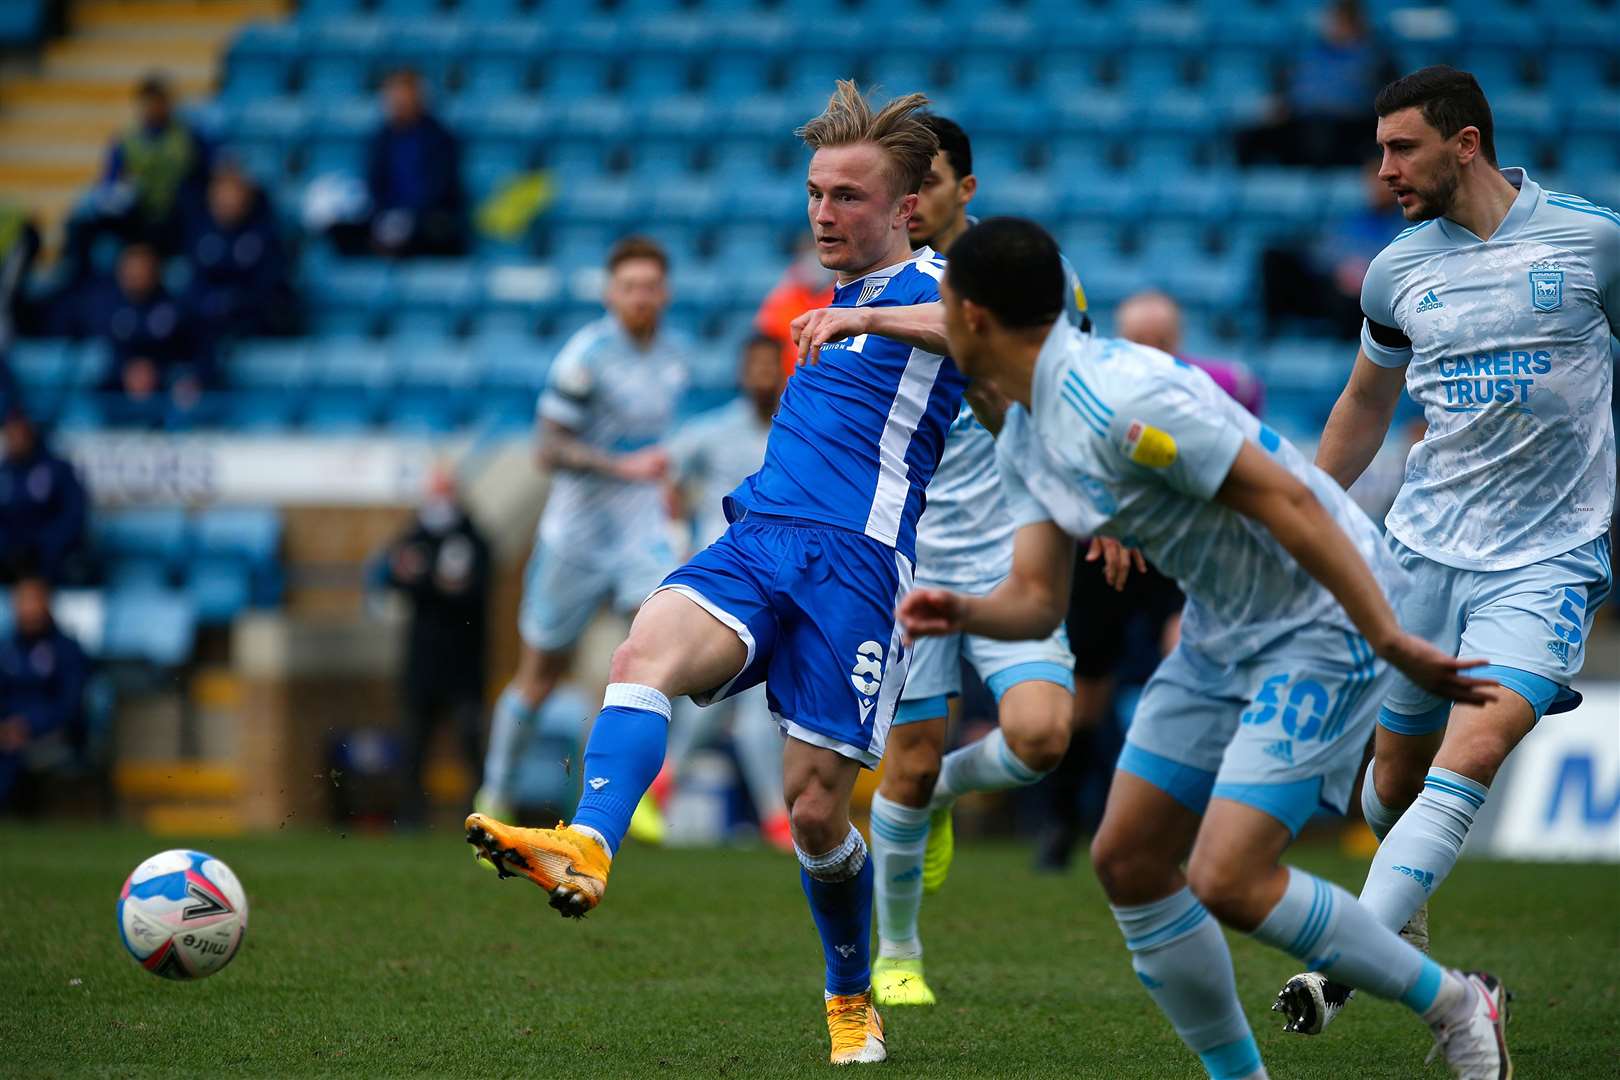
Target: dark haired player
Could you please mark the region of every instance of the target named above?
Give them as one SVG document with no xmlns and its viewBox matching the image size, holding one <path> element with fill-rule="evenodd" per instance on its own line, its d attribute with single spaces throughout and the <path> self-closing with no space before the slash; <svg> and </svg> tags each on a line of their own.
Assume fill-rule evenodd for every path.
<svg viewBox="0 0 1620 1080">
<path fill-rule="evenodd" d="M 1405 942 L 1340 888 L 1279 861 L 1301 826 L 1321 805 L 1343 811 L 1391 668 L 1443 697 L 1479 703 L 1488 684 L 1461 674 L 1469 665 L 1402 631 L 1384 595 L 1401 574 L 1374 525 L 1329 477 L 1225 395 L 1210 377 L 1156 350 L 1079 333 L 1062 318 L 1065 277 L 1056 245 L 1038 225 L 997 218 L 969 230 L 954 245 L 942 287 L 948 339 L 961 370 L 1013 402 L 996 445 L 1007 503 L 1018 528 L 1009 578 L 984 597 L 924 588 L 908 594 L 899 610 L 908 637 L 964 633 L 1027 641 L 1052 631 L 1065 614 L 1075 536 L 1107 535 L 1137 548 L 1188 595 L 1181 642 L 1147 684 L 1119 761 L 1092 857 L 1141 981 L 1212 1077 L 1228 1080 L 1267 1075 L 1236 993 L 1229 954 L 1217 920 L 1382 998 L 1401 1001 L 1427 1022 L 1455 1075 L 1472 1079 L 1510 1075 L 1503 1036 L 1503 988 L 1492 976 L 1443 969 Z"/>
<path fill-rule="evenodd" d="M 1499 683 L 1478 703 L 1457 704 L 1406 680 L 1396 680 L 1378 717 L 1375 758 L 1360 792 L 1365 818 L 1381 839 L 1360 898 L 1378 920 L 1428 946 L 1426 901 L 1448 876 L 1503 761 L 1545 714 L 1567 711 L 1581 700 L 1570 684 L 1580 671 L 1593 618 L 1612 588 L 1610 539 L 1616 477 L 1610 337 L 1620 331 L 1620 215 L 1578 197 L 1545 190 L 1518 168 L 1497 168 L 1490 106 L 1472 75 L 1447 67 L 1430 67 L 1389 84 L 1375 100 L 1381 172 L 1412 225 L 1373 260 L 1363 286 L 1364 329 L 1353 372 L 1324 430 L 1315 463 L 1346 488 L 1366 469 L 1384 438 L 1403 387 L 1424 410 L 1428 431 L 1410 453 L 1403 485 L 1386 519 L 1390 548 L 1410 579 L 1393 597 L 1403 625 L 1450 653 L 1484 657 L 1483 674 Z M 1315 972 L 1292 978 L 1277 1000 L 1293 1031 L 1315 1034 L 1337 1014 L 1350 991 Z"/>
</svg>

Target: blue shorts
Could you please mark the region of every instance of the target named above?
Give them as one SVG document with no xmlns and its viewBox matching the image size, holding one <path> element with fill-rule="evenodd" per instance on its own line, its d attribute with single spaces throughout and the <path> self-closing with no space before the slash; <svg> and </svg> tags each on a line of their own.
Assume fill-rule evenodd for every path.
<svg viewBox="0 0 1620 1080">
<path fill-rule="evenodd" d="M 1408 584 L 1391 598 L 1403 628 L 1456 656 L 1484 658 L 1489 664 L 1468 674 L 1492 678 L 1529 700 L 1536 717 L 1572 710 L 1582 698 L 1568 686 L 1583 666 L 1585 644 L 1595 616 L 1613 586 L 1609 539 L 1606 535 L 1551 559 L 1508 570 L 1474 571 L 1452 567 L 1427 558 L 1391 537 L 1389 542 L 1408 577 Z M 1445 728 L 1452 705 L 1400 677 L 1396 678 L 1378 723 L 1396 734 L 1423 736 Z"/>
<path fill-rule="evenodd" d="M 765 682 L 769 706 L 785 736 L 838 752 L 873 769 L 881 758 L 907 672 L 910 651 L 903 647 L 894 609 L 912 584 L 912 564 L 893 548 L 862 534 L 795 518 L 749 515 L 731 525 L 722 537 L 669 576 L 658 589 L 679 592 L 736 632 L 748 651 L 745 665 L 728 683 L 692 698 L 706 705 Z"/>
<path fill-rule="evenodd" d="M 660 532 L 640 542 L 625 544 L 621 552 L 583 557 L 537 538 L 526 567 L 518 620 L 520 636 L 529 647 L 546 652 L 561 652 L 574 646 L 597 613 L 606 603 L 623 613 L 633 612 L 654 589 L 675 563 L 672 547 Z"/>
<path fill-rule="evenodd" d="M 1222 667 L 1183 644 L 1165 659 L 1142 692 L 1116 768 L 1147 780 L 1199 815 L 1213 796 L 1252 805 L 1278 819 L 1296 834 L 1318 809 L 1345 812 L 1380 702 L 1394 670 L 1377 658 L 1361 636 L 1332 626 L 1305 626 L 1240 663 Z"/>
<path fill-rule="evenodd" d="M 946 717 L 949 698 L 961 694 L 961 662 L 966 659 L 998 702 L 1011 686 L 1030 681 L 1052 682 L 1071 692 L 1074 687 L 1074 662 L 1065 628 L 1061 625 L 1044 640 L 1011 642 L 964 634 L 922 638 L 913 645 L 910 669 L 894 723 L 904 724 Z"/>
</svg>

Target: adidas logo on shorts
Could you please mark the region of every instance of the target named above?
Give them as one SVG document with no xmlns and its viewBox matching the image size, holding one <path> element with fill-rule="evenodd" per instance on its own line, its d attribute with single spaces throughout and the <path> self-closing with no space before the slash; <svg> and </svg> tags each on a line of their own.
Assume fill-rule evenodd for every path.
<svg viewBox="0 0 1620 1080">
<path fill-rule="evenodd" d="M 1288 764 L 1293 764 L 1292 741 L 1285 739 L 1269 744 L 1263 749 L 1264 753 Z"/>
</svg>

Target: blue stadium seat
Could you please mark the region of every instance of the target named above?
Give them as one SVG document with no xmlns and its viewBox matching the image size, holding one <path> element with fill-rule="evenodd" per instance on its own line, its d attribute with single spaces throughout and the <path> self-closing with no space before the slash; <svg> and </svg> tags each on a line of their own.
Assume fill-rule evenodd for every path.
<svg viewBox="0 0 1620 1080">
<path fill-rule="evenodd" d="M 1247 219 L 1289 222 L 1310 222 L 1314 217 L 1318 206 L 1312 175 L 1302 170 L 1280 169 L 1251 170 L 1242 175 L 1238 210 Z"/>
<path fill-rule="evenodd" d="M 717 100 L 735 100 L 757 94 L 766 89 L 772 66 L 771 58 L 754 51 L 746 52 L 725 51 L 710 58 L 707 67 L 707 92 Z"/>
<path fill-rule="evenodd" d="M 168 508 L 141 508 L 102 512 L 93 516 L 91 526 L 95 549 L 111 564 L 126 560 L 146 560 L 168 570 L 182 564 L 189 554 L 191 537 L 184 511 Z"/>
<path fill-rule="evenodd" d="M 264 142 L 278 141 L 284 144 L 302 135 L 308 126 L 310 111 L 300 99 L 287 97 L 259 99 L 246 103 L 237 117 L 231 133 L 233 137 Z"/>
<path fill-rule="evenodd" d="M 353 435 L 363 433 L 376 425 L 381 407 L 380 401 L 346 392 L 327 391 L 316 395 L 310 402 L 303 415 L 303 423 L 306 430 L 323 435 Z"/>
<path fill-rule="evenodd" d="M 398 273 L 398 296 L 401 304 L 412 309 L 430 308 L 455 313 L 463 313 L 475 303 L 478 283 L 475 263 L 467 259 L 419 259 L 404 262 Z"/>
<path fill-rule="evenodd" d="M 308 346 L 302 341 L 250 340 L 238 342 L 224 360 L 225 380 L 230 387 L 245 389 L 290 389 L 304 386 L 312 376 Z"/>
<path fill-rule="evenodd" d="M 536 395 L 544 384 L 551 362 L 563 343 L 560 339 L 543 340 L 529 333 L 515 334 L 491 333 L 476 339 L 472 346 L 471 357 L 484 386 L 494 391 L 515 391 L 527 397 L 531 413 Z"/>
<path fill-rule="evenodd" d="M 457 399 L 432 390 L 408 389 L 398 393 L 387 408 L 386 423 L 391 432 L 404 435 L 437 435 L 454 431 L 460 425 L 464 407 L 470 399 Z"/>
<path fill-rule="evenodd" d="M 353 259 L 335 263 L 322 267 L 311 266 L 306 282 L 307 293 L 315 305 L 322 308 L 372 312 L 392 308 L 397 304 L 398 288 L 393 265 L 385 261 Z"/>
<path fill-rule="evenodd" d="M 305 20 L 314 21 L 346 18 L 361 14 L 367 5 L 367 0 L 302 0 L 299 9 L 299 16 Z"/>
<path fill-rule="evenodd" d="M 140 586 L 109 589 L 106 594 L 106 613 L 101 654 L 107 659 L 117 661 L 141 661 L 164 667 L 177 667 L 189 659 L 195 642 L 196 612 L 190 599 L 183 592 Z"/>
<path fill-rule="evenodd" d="M 344 396 L 357 399 L 366 398 L 374 401 L 384 396 L 397 380 L 387 347 L 376 341 L 364 338 L 330 338 L 316 344 L 313 351 L 316 384 L 323 392 L 322 397 L 328 397 L 331 391 L 340 391 Z"/>
<path fill-rule="evenodd" d="M 303 394 L 299 391 L 276 389 L 235 390 L 220 394 L 220 422 L 225 429 L 237 432 L 277 432 L 287 430 L 296 425 Z"/>
<path fill-rule="evenodd" d="M 198 622 L 204 625 L 226 625 L 250 604 L 251 592 L 249 573 L 237 560 L 202 558 L 190 567 L 185 585 L 185 593 L 195 612 Z"/>
</svg>

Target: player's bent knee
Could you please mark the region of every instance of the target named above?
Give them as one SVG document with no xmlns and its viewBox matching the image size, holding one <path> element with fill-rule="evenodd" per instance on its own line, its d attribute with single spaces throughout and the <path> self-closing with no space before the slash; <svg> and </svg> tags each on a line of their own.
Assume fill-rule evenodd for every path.
<svg viewBox="0 0 1620 1080">
<path fill-rule="evenodd" d="M 793 836 L 800 849 L 811 855 L 821 854 L 836 847 L 848 834 L 848 814 L 830 790 L 813 788 L 794 797 L 789 808 L 789 816 Z"/>
<path fill-rule="evenodd" d="M 1068 748 L 1070 740 L 1069 712 L 1042 715 L 1036 723 L 1022 725 L 1010 731 L 1003 730 L 1010 751 L 1026 766 L 1033 771 L 1043 773 L 1051 771 L 1060 763 Z"/>
<path fill-rule="evenodd" d="M 1130 837 L 1104 830 L 1093 841 L 1090 852 L 1093 869 L 1110 901 L 1118 905 L 1131 905 L 1150 902 L 1168 895 L 1176 890 L 1179 870 L 1177 866 L 1162 859 L 1135 842 Z"/>
<path fill-rule="evenodd" d="M 1246 931 L 1258 926 L 1264 919 L 1267 912 L 1259 909 L 1264 903 L 1256 884 L 1264 878 L 1251 872 L 1248 867 L 1210 858 L 1200 858 L 1196 850 L 1187 870 L 1188 884 L 1192 892 L 1210 913 L 1224 924 Z"/>
<path fill-rule="evenodd" d="M 1379 801 L 1392 810 L 1403 810 L 1413 802 L 1421 792 L 1427 771 L 1427 764 L 1415 764 L 1404 759 L 1390 759 L 1378 758 L 1372 767 L 1374 771 L 1373 782 Z"/>
</svg>

